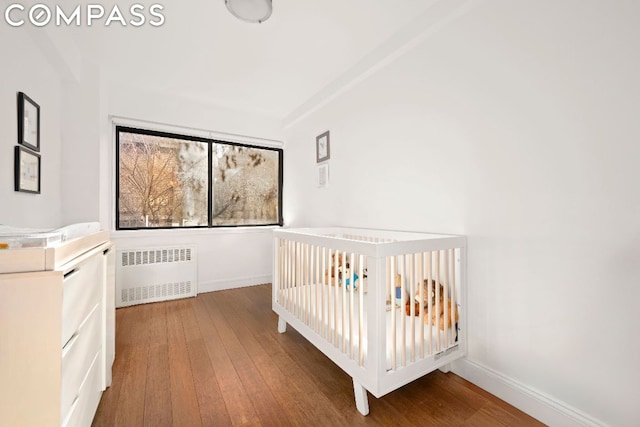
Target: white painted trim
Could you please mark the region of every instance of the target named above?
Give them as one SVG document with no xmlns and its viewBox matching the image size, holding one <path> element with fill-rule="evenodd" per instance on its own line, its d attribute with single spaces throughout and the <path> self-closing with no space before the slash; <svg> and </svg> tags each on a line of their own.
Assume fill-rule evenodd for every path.
<svg viewBox="0 0 640 427">
<path fill-rule="evenodd" d="M 253 145 L 271 148 L 283 148 L 283 141 L 252 136 L 235 134 L 198 128 L 189 127 L 158 122 L 148 120 L 128 118 L 114 115 L 110 115 L 109 118 L 113 127 L 114 142 L 115 140 L 115 126 L 124 126 L 153 131 L 183 134 L 184 135 L 230 142 Z"/>
<path fill-rule="evenodd" d="M 217 227 L 185 228 L 155 229 L 116 230 L 110 232 L 111 237 L 114 241 L 136 237 L 155 238 L 166 238 L 171 240 L 175 240 L 181 238 L 197 238 L 211 236 L 243 234 L 272 234 L 273 230 L 280 229 L 280 226 L 253 226 L 251 227 Z"/>
<path fill-rule="evenodd" d="M 460 359 L 452 363 L 452 371 L 457 375 L 476 385 L 510 404 L 542 422 L 551 426 L 576 427 L 602 427 L 606 424 L 585 413 L 562 402 L 552 397 L 535 390 L 530 387 L 507 376 L 493 370 L 477 362 L 467 359 Z"/>
<path fill-rule="evenodd" d="M 198 286 L 198 293 L 202 293 L 230 289 L 260 285 L 272 282 L 272 274 L 267 275 L 242 277 L 238 278 L 216 280 L 205 282 L 200 282 Z"/>
</svg>

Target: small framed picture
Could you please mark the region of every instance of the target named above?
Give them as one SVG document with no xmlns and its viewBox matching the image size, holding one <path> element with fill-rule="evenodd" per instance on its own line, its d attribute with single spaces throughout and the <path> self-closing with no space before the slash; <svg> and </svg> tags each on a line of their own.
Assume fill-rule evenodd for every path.
<svg viewBox="0 0 640 427">
<path fill-rule="evenodd" d="M 317 184 L 318 188 L 325 188 L 328 186 L 329 180 L 329 165 L 327 164 L 323 164 L 318 166 L 317 167 Z"/>
<path fill-rule="evenodd" d="M 19 144 L 23 145 L 37 152 L 40 151 L 40 106 L 25 94 L 19 91 L 18 96 L 18 140 Z"/>
<path fill-rule="evenodd" d="M 316 143 L 317 163 L 319 163 L 330 159 L 330 140 L 329 131 L 327 131 L 316 137 Z"/>
<path fill-rule="evenodd" d="M 40 155 L 32 152 L 21 146 L 16 146 L 15 149 L 14 172 L 15 176 L 15 191 L 25 192 L 29 193 L 40 194 L 41 182 L 41 160 Z"/>
</svg>

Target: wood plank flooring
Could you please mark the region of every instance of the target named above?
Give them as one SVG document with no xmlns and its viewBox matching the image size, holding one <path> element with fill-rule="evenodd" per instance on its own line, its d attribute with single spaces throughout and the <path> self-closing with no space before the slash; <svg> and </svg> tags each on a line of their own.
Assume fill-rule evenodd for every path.
<svg viewBox="0 0 640 427">
<path fill-rule="evenodd" d="M 364 425 L 451 426 L 533 426 L 542 425 L 534 419 L 454 374 L 436 371 L 378 399 L 369 396 L 370 413 L 366 418 L 356 411 L 351 378 L 289 326 L 285 334 L 277 333 L 277 317 L 271 309 L 271 285 L 259 286 L 202 294 L 194 298 L 122 308 L 116 311 L 116 360 L 114 365 L 112 386 L 103 393 L 93 426 L 255 426 L 353 426 Z"/>
</svg>

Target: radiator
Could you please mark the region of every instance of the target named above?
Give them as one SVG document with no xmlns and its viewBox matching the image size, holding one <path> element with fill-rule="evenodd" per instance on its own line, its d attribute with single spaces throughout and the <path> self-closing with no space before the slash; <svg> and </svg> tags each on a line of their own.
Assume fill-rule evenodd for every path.
<svg viewBox="0 0 640 427">
<path fill-rule="evenodd" d="M 116 307 L 123 307 L 138 304 L 162 301 L 197 296 L 197 272 L 196 251 L 195 247 L 186 247 L 162 247 L 131 249 L 121 249 L 117 251 L 116 274 Z"/>
</svg>

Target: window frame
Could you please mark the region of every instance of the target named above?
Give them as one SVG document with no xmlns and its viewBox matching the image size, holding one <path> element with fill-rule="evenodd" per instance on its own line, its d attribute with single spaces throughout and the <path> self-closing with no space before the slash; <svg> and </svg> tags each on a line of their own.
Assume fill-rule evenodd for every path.
<svg viewBox="0 0 640 427">
<path fill-rule="evenodd" d="M 283 215 L 283 183 L 284 157 L 282 148 L 230 141 L 214 138 L 209 138 L 191 135 L 115 124 L 115 217 L 114 226 L 116 231 L 153 230 L 220 229 L 247 228 L 261 228 L 278 226 L 282 228 L 284 224 Z M 208 181 L 207 192 L 207 225 L 173 226 L 141 227 L 121 227 L 120 222 L 120 132 L 160 137 L 207 143 L 207 177 Z M 278 153 L 278 217 L 277 222 L 260 224 L 213 224 L 212 210 L 213 204 L 213 144 L 219 144 L 256 149 L 273 151 Z"/>
</svg>

